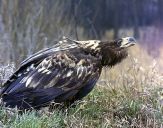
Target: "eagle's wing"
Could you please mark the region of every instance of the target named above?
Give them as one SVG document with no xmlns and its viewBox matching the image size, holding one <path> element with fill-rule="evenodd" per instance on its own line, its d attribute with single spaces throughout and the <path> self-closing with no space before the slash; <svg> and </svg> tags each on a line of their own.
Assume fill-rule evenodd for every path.
<svg viewBox="0 0 163 128">
<path fill-rule="evenodd" d="M 20 68 L 12 75 L 10 77 L 8 80 L 8 81 L 5 82 L 4 86 L 8 85 L 9 84 L 19 77 L 23 72 L 29 72 L 27 71 L 36 67 L 36 66 L 40 64 L 43 60 L 44 59 L 47 57 L 60 51 L 68 50 L 68 49 L 70 50 L 77 47 L 77 45 L 75 44 L 67 45 L 67 44 L 61 47 L 60 44 L 57 44 L 53 46 L 54 47 L 44 49 L 28 57 L 28 58 L 21 62 Z"/>
<path fill-rule="evenodd" d="M 4 97 L 3 99 L 8 105 L 12 106 L 19 105 L 17 106 L 22 105 L 22 100 L 28 103 L 23 106 L 24 107 L 35 106 L 40 105 L 55 99 L 56 98 L 58 102 L 64 101 L 69 99 L 76 95 L 84 86 L 93 86 L 99 77 L 100 73 L 99 74 L 99 69 L 97 66 L 97 59 L 88 57 L 86 55 L 79 56 L 80 60 L 71 54 L 64 52 L 56 52 L 58 53 L 45 57 L 40 63 L 40 60 L 36 61 L 38 57 L 33 56 L 32 59 L 26 61 L 23 65 L 23 69 L 19 70 L 16 73 L 16 78 L 12 80 L 12 79 L 7 83 L 5 88 L 3 90 Z"/>
<path fill-rule="evenodd" d="M 44 58 L 50 55 L 55 53 L 55 52 L 68 50 L 69 48 L 69 50 L 73 48 L 75 48 L 78 46 L 74 43 L 70 45 L 64 44 L 66 45 L 61 46 L 61 45 L 57 43 L 57 44 L 50 48 L 47 48 L 36 53 L 30 56 L 26 59 L 23 61 L 22 60 L 21 66 L 23 66 L 33 62 L 35 62 Z"/>
</svg>

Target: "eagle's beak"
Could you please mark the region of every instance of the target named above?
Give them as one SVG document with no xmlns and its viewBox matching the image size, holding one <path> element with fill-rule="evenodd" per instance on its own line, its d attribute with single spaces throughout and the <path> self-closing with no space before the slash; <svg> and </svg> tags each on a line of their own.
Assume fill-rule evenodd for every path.
<svg viewBox="0 0 163 128">
<path fill-rule="evenodd" d="M 122 38 L 121 46 L 119 47 L 126 48 L 127 48 L 136 44 L 136 42 L 135 38 L 131 37 L 124 37 L 126 38 Z"/>
</svg>

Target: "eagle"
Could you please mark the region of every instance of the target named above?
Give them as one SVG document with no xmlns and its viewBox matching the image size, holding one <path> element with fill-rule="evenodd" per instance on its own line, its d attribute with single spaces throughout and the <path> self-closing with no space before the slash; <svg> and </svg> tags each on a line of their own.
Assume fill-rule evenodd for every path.
<svg viewBox="0 0 163 128">
<path fill-rule="evenodd" d="M 12 108 L 16 107 L 20 109 L 29 109 L 33 108 L 36 109 L 40 109 L 41 107 L 48 106 L 52 101 L 56 103 L 67 103 L 71 104 L 78 100 L 80 100 L 88 94 L 94 87 L 100 76 L 103 67 L 111 67 L 115 65 L 120 62 L 127 57 L 128 53 L 127 51 L 129 47 L 135 45 L 136 41 L 133 37 L 127 37 L 114 40 L 110 41 L 92 40 L 80 41 L 70 39 L 70 38 L 65 37 L 52 47 L 42 50 L 32 55 L 23 61 L 18 69 L 10 77 L 5 83 L 0 93 L 1 100 L 5 107 L 9 107 Z"/>
</svg>

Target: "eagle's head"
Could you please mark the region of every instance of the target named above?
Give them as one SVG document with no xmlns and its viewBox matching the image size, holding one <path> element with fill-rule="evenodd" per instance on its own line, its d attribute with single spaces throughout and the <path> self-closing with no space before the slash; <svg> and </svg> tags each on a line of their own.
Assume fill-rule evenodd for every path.
<svg viewBox="0 0 163 128">
<path fill-rule="evenodd" d="M 127 37 L 123 38 L 115 40 L 109 42 L 109 41 L 100 42 L 98 47 L 100 47 L 100 51 L 102 56 L 102 66 L 112 66 L 120 62 L 125 58 L 127 57 L 128 53 L 127 51 L 129 47 L 130 47 L 136 44 L 136 40 L 132 37 Z"/>
<path fill-rule="evenodd" d="M 126 38 L 121 38 L 116 40 L 110 41 L 91 40 L 83 41 L 79 41 L 71 40 L 67 38 L 69 40 L 74 42 L 81 48 L 86 52 L 84 53 L 90 54 L 94 56 L 99 57 L 101 58 L 101 62 L 102 66 L 113 66 L 118 63 L 122 61 L 123 59 L 127 57 L 128 53 L 127 51 L 129 47 L 134 45 L 136 44 L 136 40 L 132 37 L 124 37 Z"/>
</svg>

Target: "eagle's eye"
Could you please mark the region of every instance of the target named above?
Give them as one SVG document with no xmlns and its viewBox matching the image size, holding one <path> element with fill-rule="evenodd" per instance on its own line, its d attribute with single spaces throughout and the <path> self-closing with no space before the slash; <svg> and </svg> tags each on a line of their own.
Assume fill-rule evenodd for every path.
<svg viewBox="0 0 163 128">
<path fill-rule="evenodd" d="M 118 39 L 120 40 L 117 40 L 117 46 L 119 46 L 120 48 L 122 41 L 122 39 Z"/>
</svg>

